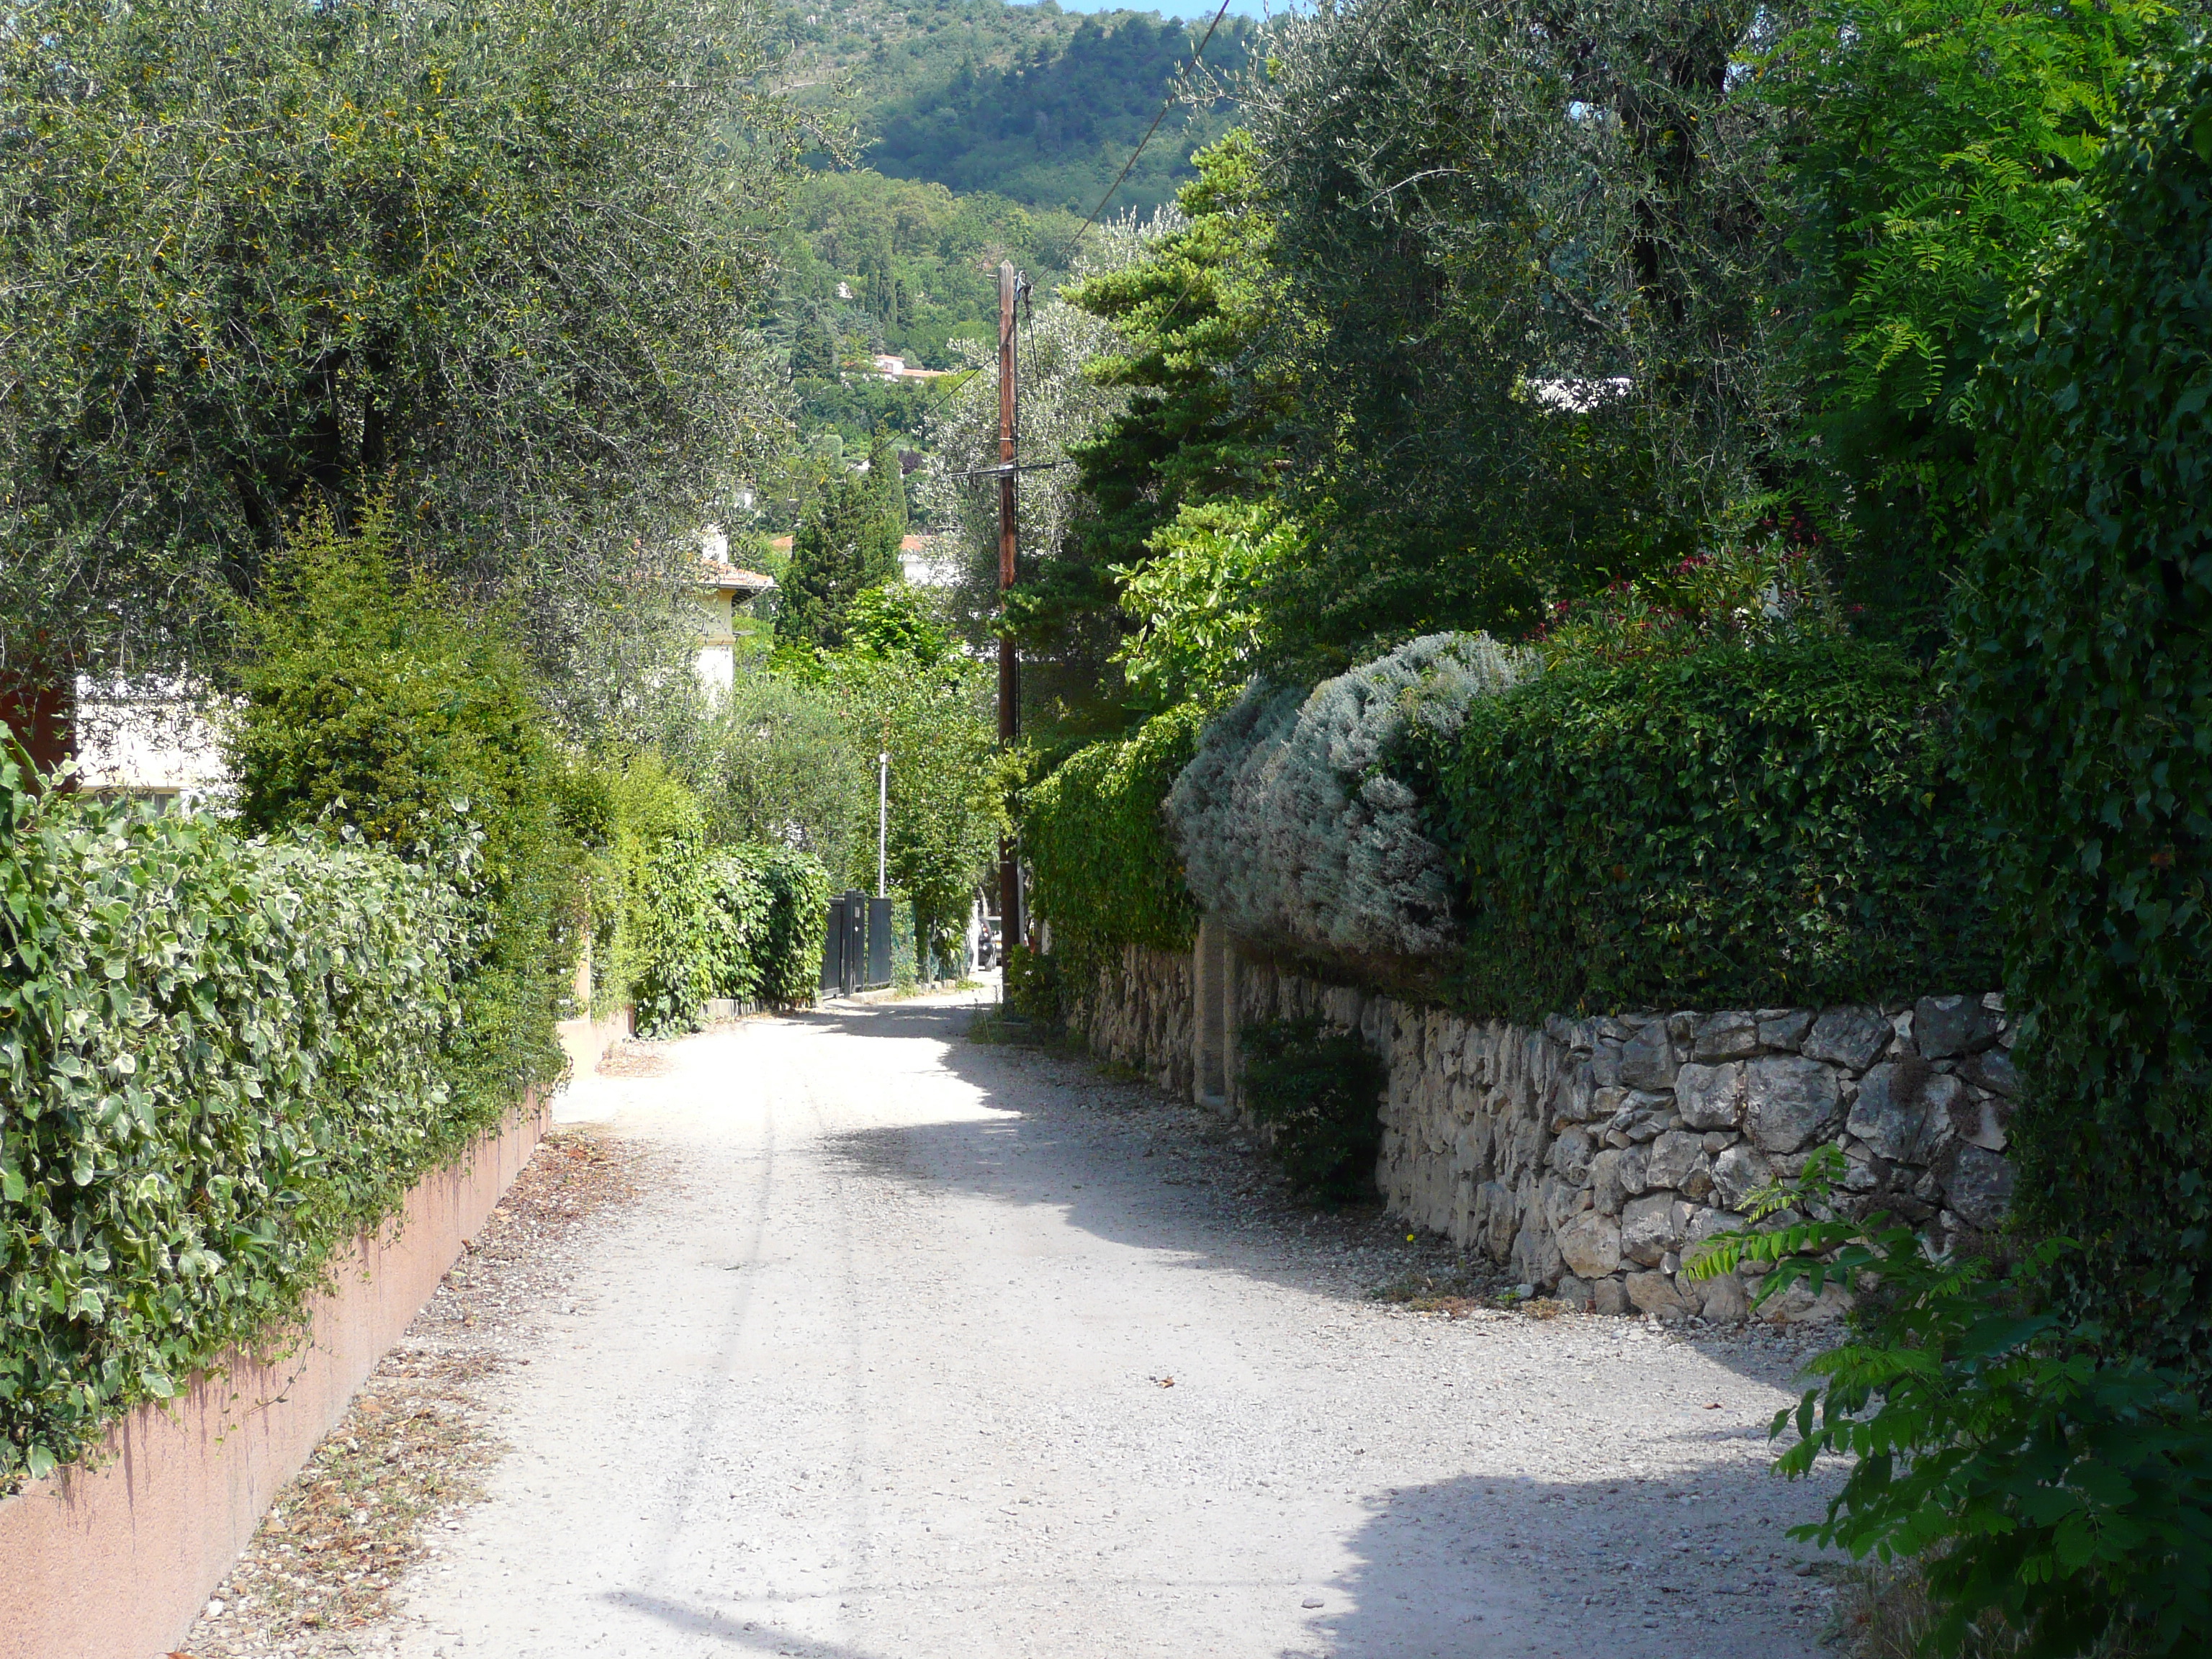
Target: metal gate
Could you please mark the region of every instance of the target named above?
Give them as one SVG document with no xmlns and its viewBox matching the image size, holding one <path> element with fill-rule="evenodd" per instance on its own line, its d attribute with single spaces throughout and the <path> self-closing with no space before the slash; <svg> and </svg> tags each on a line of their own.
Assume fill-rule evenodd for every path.
<svg viewBox="0 0 2212 1659">
<path fill-rule="evenodd" d="M 848 996 L 858 991 L 889 985 L 893 978 L 892 898 L 873 898 L 859 890 L 852 890 L 831 900 L 828 907 L 819 988 L 826 995 Z"/>
</svg>

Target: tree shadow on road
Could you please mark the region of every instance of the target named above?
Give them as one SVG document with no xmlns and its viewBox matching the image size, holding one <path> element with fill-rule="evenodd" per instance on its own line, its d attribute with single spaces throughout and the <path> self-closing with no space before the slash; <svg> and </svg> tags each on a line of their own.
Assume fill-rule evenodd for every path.
<svg viewBox="0 0 2212 1659">
<path fill-rule="evenodd" d="M 1737 1462 L 1655 1480 L 1614 1480 L 1579 1485 L 1471 1476 L 1392 1489 L 1370 1503 L 1370 1517 L 1350 1543 L 1357 1565 L 1322 1592 L 1309 1626 L 1312 1639 L 1279 1659 L 1813 1659 L 1829 1613 L 1826 1583 L 1799 1571 L 1811 1553 L 1769 1531 L 1757 1487 L 1771 1477 Z"/>
<path fill-rule="evenodd" d="M 1295 1201 L 1249 1134 L 1231 1121 L 1169 1096 L 1150 1084 L 1109 1075 L 1080 1051 L 969 1042 L 965 1029 L 975 1009 L 919 1002 L 837 1006 L 795 1017 L 854 1036 L 943 1042 L 943 1065 L 998 1116 L 854 1131 L 831 1138 L 827 1149 L 855 1171 L 896 1180 L 953 1186 L 1006 1203 L 1053 1203 L 1072 1224 L 1112 1243 L 1183 1256 L 1193 1269 L 1221 1269 L 1365 1308 L 1376 1305 L 1378 1291 L 1425 1280 L 1448 1283 L 1468 1270 L 1468 1257 L 1446 1240 L 1410 1231 L 1374 1205 L 1328 1212 Z M 1806 1337 L 1754 1333 L 1698 1334 L 1698 1350 L 1736 1374 L 1789 1388 L 1806 1352 Z M 1565 1318 L 1612 1329 L 1626 1322 L 1568 1315 Z M 1479 1319 L 1532 1317 L 1461 1308 Z"/>
</svg>

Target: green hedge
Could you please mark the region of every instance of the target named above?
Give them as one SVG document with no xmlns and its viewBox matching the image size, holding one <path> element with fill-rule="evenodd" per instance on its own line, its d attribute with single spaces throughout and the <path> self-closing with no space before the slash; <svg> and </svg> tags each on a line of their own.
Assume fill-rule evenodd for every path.
<svg viewBox="0 0 2212 1659">
<path fill-rule="evenodd" d="M 1530 1020 L 1554 1012 L 1659 1006 L 1796 1006 L 1993 986 L 1998 966 L 1979 887 L 1985 847 L 1971 823 L 1937 687 L 1888 649 L 1841 641 L 1712 650 L 1627 667 L 1571 663 L 1498 696 L 1474 700 L 1459 732 L 1407 757 L 1461 879 L 1468 932 L 1456 993 L 1473 1011 Z"/>
<path fill-rule="evenodd" d="M 1203 715 L 1194 705 L 1158 715 L 1127 739 L 1100 743 L 1079 750 L 1027 793 L 1021 822 L 1023 849 L 1034 874 L 1031 900 L 1036 915 L 1051 924 L 1054 953 L 1111 951 L 1127 942 L 1168 951 L 1189 948 L 1198 913 L 1183 880 L 1181 862 L 1168 838 L 1161 808 L 1176 778 L 1194 755 Z"/>
<path fill-rule="evenodd" d="M 609 855 L 598 861 L 592 876 L 595 1004 L 631 1002 L 641 1035 L 663 1037 L 696 1029 L 705 1002 L 716 998 L 788 1006 L 810 1001 L 817 989 L 831 880 L 820 861 L 805 851 L 757 845 L 713 847 L 698 796 L 655 755 L 647 751 L 592 793 L 607 801 Z"/>
<path fill-rule="evenodd" d="M 173 1395 L 231 1346 L 265 1339 L 301 1305 L 335 1246 L 390 1212 L 414 1181 L 497 1118 L 496 1101 L 450 1099 L 441 1052 L 463 1017 L 450 967 L 467 919 L 441 881 L 379 851 L 288 839 L 251 842 L 207 820 L 138 816 L 30 791 L 15 763 L 0 757 L 0 1491 L 78 1457 L 134 1402 Z"/>
<path fill-rule="evenodd" d="M 566 1064 L 553 1030 L 570 988 L 581 918 L 575 848 L 559 823 L 564 782 L 527 659 L 497 617 L 474 616 L 420 573 L 407 574 L 388 505 L 372 501 L 353 530 L 341 530 L 324 509 L 303 516 L 270 567 L 260 603 L 246 612 L 239 713 L 224 731 L 241 821 L 251 830 L 276 834 L 303 827 L 349 831 L 438 871 L 459 895 L 467 925 L 452 942 L 464 1020 L 450 1039 L 445 1065 L 455 1091 L 501 1107 L 556 1079 Z"/>
<path fill-rule="evenodd" d="M 2200 59 L 2177 70 L 2139 121 L 2112 137 L 2088 183 L 2101 202 L 2029 304 L 2019 338 L 1988 375 L 1990 536 L 1968 565 L 1954 610 L 1955 659 L 1978 801 L 1998 839 L 1997 890 L 2009 924 L 2007 988 L 2024 1013 L 2018 1051 L 2028 1091 L 2013 1127 L 2021 1218 L 2082 1241 L 2051 1288 L 2062 1310 L 2154 1359 L 2212 1367 L 2212 64 Z"/>
<path fill-rule="evenodd" d="M 729 872 L 732 884 L 740 879 L 761 894 L 757 918 L 746 935 L 747 961 L 744 969 L 732 972 L 717 994 L 779 1007 L 811 1003 L 818 989 L 832 878 L 818 860 L 799 849 L 754 846 L 734 849 L 721 855 L 720 867 Z"/>
</svg>

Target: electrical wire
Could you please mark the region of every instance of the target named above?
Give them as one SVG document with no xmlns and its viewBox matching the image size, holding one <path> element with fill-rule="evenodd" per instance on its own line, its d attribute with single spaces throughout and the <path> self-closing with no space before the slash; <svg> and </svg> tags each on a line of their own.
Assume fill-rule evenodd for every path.
<svg viewBox="0 0 2212 1659">
<path fill-rule="evenodd" d="M 1130 158 L 1085 221 L 1073 235 L 1054 262 L 1057 269 L 1066 270 L 1068 258 L 1088 230 L 1093 226 L 1131 172 L 1176 100 L 1171 89 Z M 1231 0 L 1223 0 L 1194 54 L 1193 67 L 1203 66 L 1203 53 L 1228 9 Z"/>
</svg>

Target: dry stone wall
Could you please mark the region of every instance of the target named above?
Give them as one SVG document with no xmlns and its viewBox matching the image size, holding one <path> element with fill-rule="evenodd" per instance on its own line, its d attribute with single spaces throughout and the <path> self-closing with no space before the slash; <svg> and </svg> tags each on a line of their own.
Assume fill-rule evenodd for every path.
<svg viewBox="0 0 2212 1659">
<path fill-rule="evenodd" d="M 1194 1000 L 1192 957 L 1188 954 L 1162 951 L 1125 945 L 1118 959 L 1100 968 L 1094 984 L 1077 998 L 1069 1013 L 1069 1025 L 1099 1058 L 1139 1072 L 1164 1090 L 1187 1097 L 1193 1091 Z"/>
<path fill-rule="evenodd" d="M 1833 1143 L 1844 1153 L 1842 1202 L 1859 1211 L 1886 1210 L 1923 1228 L 1940 1247 L 1990 1231 L 2002 1222 L 2012 1190 L 2006 1133 L 2017 1087 L 2010 1057 L 2013 1032 L 1998 995 L 1941 995 L 1884 1006 L 1653 1012 L 1548 1022 L 1540 1029 L 1475 1019 L 1305 977 L 1264 962 L 1235 961 L 1226 1011 L 1232 1030 L 1270 1020 L 1314 1016 L 1366 1037 L 1389 1067 L 1378 1182 L 1391 1211 L 1508 1268 L 1533 1290 L 1601 1311 L 1726 1321 L 1744 1316 L 1752 1285 L 1740 1276 L 1697 1282 L 1680 1273 L 1683 1253 L 1701 1241 L 1743 1224 L 1739 1211 L 1759 1187 L 1800 1172 L 1818 1146 Z M 1188 1093 L 1193 1025 L 1190 958 L 1131 950 L 1084 1002 L 1093 1049 Z M 1834 1292 L 1816 1299 L 1799 1286 L 1761 1311 L 1784 1321 L 1822 1318 L 1839 1310 Z"/>
</svg>

